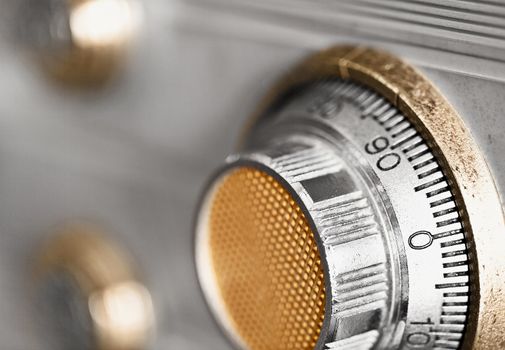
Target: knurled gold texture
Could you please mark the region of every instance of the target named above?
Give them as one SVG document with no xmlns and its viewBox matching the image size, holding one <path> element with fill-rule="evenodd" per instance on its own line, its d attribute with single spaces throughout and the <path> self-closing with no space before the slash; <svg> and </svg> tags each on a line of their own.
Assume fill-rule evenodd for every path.
<svg viewBox="0 0 505 350">
<path fill-rule="evenodd" d="M 250 167 L 238 167 L 226 174 L 211 200 L 208 225 L 210 255 L 217 289 L 233 332 L 249 350 L 313 350 L 322 328 L 325 308 L 325 292 L 324 275 L 320 256 L 313 232 L 301 208 L 285 188 L 271 176 L 260 170 Z"/>
</svg>

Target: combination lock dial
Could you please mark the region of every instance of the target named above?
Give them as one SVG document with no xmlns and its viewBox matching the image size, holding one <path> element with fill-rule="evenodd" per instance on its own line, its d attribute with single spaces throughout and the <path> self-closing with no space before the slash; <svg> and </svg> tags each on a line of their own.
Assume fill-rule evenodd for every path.
<svg viewBox="0 0 505 350">
<path fill-rule="evenodd" d="M 213 179 L 203 199 L 196 226 L 196 261 L 202 288 L 212 311 L 225 332 L 238 347 L 248 349 L 435 349 L 487 348 L 500 343 L 498 330 L 505 324 L 503 312 L 504 259 L 498 248 L 504 242 L 502 209 L 490 175 L 476 146 L 456 113 L 424 77 L 409 66 L 388 54 L 363 48 L 342 47 L 329 50 L 310 58 L 277 86 L 267 98 L 250 128 L 239 152 L 228 157 L 226 164 Z"/>
</svg>

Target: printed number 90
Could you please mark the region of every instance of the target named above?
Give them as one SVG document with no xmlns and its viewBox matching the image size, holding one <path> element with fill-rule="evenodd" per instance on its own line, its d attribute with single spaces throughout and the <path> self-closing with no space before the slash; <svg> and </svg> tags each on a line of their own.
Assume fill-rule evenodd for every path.
<svg viewBox="0 0 505 350">
<path fill-rule="evenodd" d="M 383 171 L 388 171 L 393 169 L 400 164 L 401 158 L 397 153 L 393 152 L 388 152 L 381 155 L 378 159 L 376 164 L 379 169 Z M 369 154 L 373 155 L 382 153 L 382 152 L 387 150 L 390 144 L 388 139 L 382 136 L 378 136 L 370 142 L 365 145 L 365 151 Z"/>
</svg>

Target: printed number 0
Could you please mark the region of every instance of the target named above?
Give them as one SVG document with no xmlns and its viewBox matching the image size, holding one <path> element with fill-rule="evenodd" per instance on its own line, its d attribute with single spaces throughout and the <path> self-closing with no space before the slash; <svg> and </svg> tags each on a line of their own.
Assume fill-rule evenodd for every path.
<svg viewBox="0 0 505 350">
<path fill-rule="evenodd" d="M 377 166 L 380 170 L 385 171 L 391 170 L 395 168 L 400 162 L 401 160 L 400 156 L 396 153 L 388 153 L 382 156 L 381 156 L 377 162 Z"/>
<path fill-rule="evenodd" d="M 409 246 L 413 249 L 417 250 L 421 250 L 431 246 L 431 245 L 433 241 L 433 236 L 430 232 L 423 230 L 415 232 L 411 235 L 410 236 L 408 240 Z"/>
</svg>

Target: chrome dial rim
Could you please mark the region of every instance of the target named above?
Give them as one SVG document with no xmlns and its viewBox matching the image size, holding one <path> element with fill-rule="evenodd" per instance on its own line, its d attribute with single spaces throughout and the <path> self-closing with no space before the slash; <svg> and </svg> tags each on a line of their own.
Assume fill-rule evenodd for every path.
<svg viewBox="0 0 505 350">
<path fill-rule="evenodd" d="M 458 348 L 463 335 L 467 315 L 469 291 L 469 270 L 465 237 L 461 219 L 449 185 L 440 165 L 426 143 L 413 126 L 397 109 L 373 91 L 353 83 L 335 80 L 310 85 L 291 94 L 254 128 L 243 151 L 229 158 L 227 168 L 250 163 L 266 169 L 282 179 L 300 199 L 315 228 L 324 251 L 329 304 L 318 348 L 364 349 L 379 348 Z"/>
</svg>

